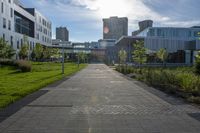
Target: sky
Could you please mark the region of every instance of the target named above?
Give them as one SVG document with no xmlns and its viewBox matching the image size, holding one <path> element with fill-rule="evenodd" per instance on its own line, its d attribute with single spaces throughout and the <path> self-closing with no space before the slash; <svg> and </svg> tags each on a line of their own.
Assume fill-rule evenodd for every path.
<svg viewBox="0 0 200 133">
<path fill-rule="evenodd" d="M 102 38 L 103 34 L 103 25 L 102 18 L 108 18 L 111 16 L 128 17 L 129 21 L 129 35 L 131 35 L 131 32 L 138 29 L 138 22 L 146 19 L 150 19 L 154 21 L 154 26 L 156 27 L 160 26 L 165 27 L 190 27 L 196 25 L 200 26 L 200 0 L 20 0 L 22 4 L 26 7 L 33 7 L 35 8 L 44 15 L 50 20 L 52 21 L 53 38 L 55 38 L 55 28 L 61 26 L 65 26 L 69 31 L 69 37 L 70 41 L 80 42 L 91 41 L 97 41 Z"/>
</svg>

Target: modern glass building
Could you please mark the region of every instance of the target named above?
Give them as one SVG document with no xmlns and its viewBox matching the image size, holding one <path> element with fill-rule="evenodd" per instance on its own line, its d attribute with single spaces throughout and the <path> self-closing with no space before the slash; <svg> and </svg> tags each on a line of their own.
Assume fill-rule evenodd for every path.
<svg viewBox="0 0 200 133">
<path fill-rule="evenodd" d="M 153 52 L 155 52 L 162 48 L 164 48 L 170 53 L 170 57 L 173 62 L 178 63 L 185 63 L 187 64 L 194 63 L 195 58 L 195 54 L 196 56 L 198 50 L 200 50 L 200 27 L 196 26 L 188 28 L 174 27 L 149 27 L 144 30 L 136 35 L 138 37 L 143 37 L 144 39 L 145 47 Z"/>
<path fill-rule="evenodd" d="M 0 37 L 1 37 L 11 45 L 16 51 L 16 59 L 18 54 L 18 53 L 24 42 L 24 36 L 26 36 L 28 41 L 29 48 L 30 52 L 34 47 L 36 43 L 39 43 L 43 45 L 50 46 L 52 43 L 51 38 L 52 40 L 52 34 L 51 21 L 49 20 L 43 15 L 34 8 L 27 8 L 22 5 L 19 0 L 0 0 Z"/>
</svg>

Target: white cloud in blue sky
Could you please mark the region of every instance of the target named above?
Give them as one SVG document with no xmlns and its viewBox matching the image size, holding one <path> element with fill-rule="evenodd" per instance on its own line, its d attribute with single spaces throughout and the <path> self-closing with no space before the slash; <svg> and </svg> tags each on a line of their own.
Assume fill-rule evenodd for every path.
<svg viewBox="0 0 200 133">
<path fill-rule="evenodd" d="M 151 19 L 155 21 L 154 26 L 168 26 L 172 27 L 176 26 L 185 27 L 189 27 L 195 25 L 200 25 L 200 11 L 199 7 L 200 3 L 200 0 L 166 0 L 168 1 L 160 0 L 21 0 L 24 5 L 28 7 L 34 7 L 37 9 L 51 20 L 53 24 L 53 33 L 55 38 L 55 27 L 60 26 L 65 26 L 69 29 L 70 33 L 70 40 L 75 41 L 88 41 L 97 40 L 102 38 L 102 18 L 105 17 L 114 16 L 129 17 L 129 34 L 131 34 L 131 31 L 137 30 L 138 26 L 137 22 L 146 19 Z"/>
</svg>

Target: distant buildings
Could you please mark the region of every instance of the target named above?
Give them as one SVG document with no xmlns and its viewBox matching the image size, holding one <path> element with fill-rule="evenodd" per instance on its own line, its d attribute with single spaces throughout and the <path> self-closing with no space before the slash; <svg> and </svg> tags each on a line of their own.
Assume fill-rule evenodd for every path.
<svg viewBox="0 0 200 133">
<path fill-rule="evenodd" d="M 117 40 L 121 37 L 123 36 L 127 36 L 128 34 L 128 18 L 125 17 L 121 18 L 115 17 L 111 17 L 107 19 L 103 19 L 103 39 L 113 39 Z"/>
<path fill-rule="evenodd" d="M 59 39 L 63 41 L 69 41 L 69 32 L 66 27 L 57 27 L 56 30 L 56 39 Z"/>
<path fill-rule="evenodd" d="M 116 41 L 115 39 L 101 39 L 97 42 L 99 43 L 99 47 L 97 47 L 102 49 L 103 48 L 111 47 L 109 46 L 114 46 Z"/>
<path fill-rule="evenodd" d="M 49 20 L 43 15 L 34 8 L 27 8 L 22 5 L 18 0 L 0 0 L 0 37 L 1 37 L 11 45 L 16 51 L 16 56 L 17 54 L 18 56 L 19 49 L 23 46 L 24 40 L 24 35 L 28 36 L 27 37 L 28 42 L 29 46 L 29 50 L 33 49 L 36 43 L 40 43 L 47 46 L 51 45 L 52 29 L 51 25 L 52 25 L 50 20 Z"/>
<path fill-rule="evenodd" d="M 151 20 L 143 20 L 145 21 L 141 21 L 137 24 L 139 25 L 139 30 L 132 32 L 132 36 L 134 36 L 141 32 L 142 31 L 149 27 L 152 27 L 153 25 L 153 21 Z"/>
<path fill-rule="evenodd" d="M 124 36 L 120 38 L 120 39 L 116 41 L 115 45 L 106 49 L 106 59 L 109 63 L 113 61 L 118 62 L 118 52 L 122 49 L 126 50 L 128 56 L 127 57 L 127 62 L 133 62 L 132 58 L 133 44 L 136 40 L 143 40 L 145 46 L 148 50 L 147 56 L 148 55 L 149 62 L 156 62 L 156 52 L 162 48 L 165 48 L 169 54 L 168 60 L 167 62 L 171 63 L 175 63 L 190 64 L 194 63 L 195 58 L 195 54 L 196 56 L 198 50 L 200 50 L 200 27 L 196 26 L 188 28 L 172 27 L 152 27 L 154 22 L 150 20 L 147 20 L 139 22 L 139 30 L 133 32 L 133 36 Z"/>
</svg>

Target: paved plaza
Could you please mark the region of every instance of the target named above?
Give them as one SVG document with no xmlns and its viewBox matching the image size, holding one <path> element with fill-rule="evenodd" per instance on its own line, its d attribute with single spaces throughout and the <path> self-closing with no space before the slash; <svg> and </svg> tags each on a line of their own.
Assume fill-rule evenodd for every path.
<svg viewBox="0 0 200 133">
<path fill-rule="evenodd" d="M 153 88 L 147 86 L 137 81 L 130 79 L 102 64 L 91 64 L 86 68 L 70 78 L 44 88 L 39 91 L 45 91 L 45 93 L 22 108 L 0 123 L 0 133 L 200 133 L 200 109 L 192 105 L 186 103 L 179 99 L 170 96 Z"/>
</svg>

